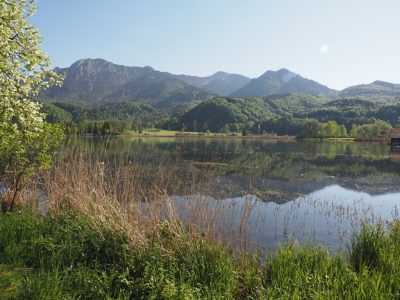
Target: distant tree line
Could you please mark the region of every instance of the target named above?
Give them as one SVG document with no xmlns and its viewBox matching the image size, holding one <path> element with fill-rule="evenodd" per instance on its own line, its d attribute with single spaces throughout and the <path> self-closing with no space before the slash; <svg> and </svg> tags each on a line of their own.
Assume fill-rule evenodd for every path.
<svg viewBox="0 0 400 300">
<path fill-rule="evenodd" d="M 101 135 L 117 135 L 125 133 L 132 128 L 132 122 L 127 121 L 115 120 L 106 120 L 104 121 L 85 121 L 80 123 L 78 127 L 78 133 L 82 134 Z"/>
<path fill-rule="evenodd" d="M 46 116 L 46 121 L 53 124 L 63 124 L 66 134 L 116 135 L 126 133 L 129 129 L 140 131 L 144 128 L 149 128 L 154 127 L 156 123 L 163 119 L 162 113 L 158 112 L 151 106 L 141 103 L 121 103 L 95 108 L 89 108 L 79 104 L 61 103 L 43 103 L 42 111 Z"/>
<path fill-rule="evenodd" d="M 53 103 L 44 103 L 42 110 L 47 116 L 46 120 L 51 123 L 63 123 L 67 129 L 67 133 L 86 133 L 103 134 L 107 132 L 114 134 L 119 134 L 128 128 L 140 131 L 145 128 L 157 128 L 187 132 L 218 132 L 228 134 L 262 134 L 285 135 L 314 138 L 339 137 L 351 137 L 364 138 L 381 137 L 387 135 L 387 128 L 400 125 L 400 105 L 383 105 L 360 99 L 348 99 L 334 100 L 302 94 L 291 94 L 266 97 L 257 97 L 245 99 L 227 98 L 218 97 L 188 106 L 182 111 L 170 111 L 144 103 L 136 102 L 126 102 L 91 108 L 79 104 Z M 379 120 L 384 120 L 387 124 L 384 126 Z M 119 126 L 114 125 L 119 121 L 123 122 Z M 131 122 L 128 127 L 125 122 Z"/>
<path fill-rule="evenodd" d="M 384 138 L 388 137 L 390 133 L 391 125 L 388 123 L 381 120 L 377 120 L 373 123 L 369 124 L 359 125 L 354 124 L 349 132 L 343 124 L 340 125 L 335 122 L 337 121 L 320 122 L 316 120 L 307 120 L 304 124 L 300 133 L 297 137 L 304 138 L 337 138 L 350 137 L 363 139 Z"/>
</svg>

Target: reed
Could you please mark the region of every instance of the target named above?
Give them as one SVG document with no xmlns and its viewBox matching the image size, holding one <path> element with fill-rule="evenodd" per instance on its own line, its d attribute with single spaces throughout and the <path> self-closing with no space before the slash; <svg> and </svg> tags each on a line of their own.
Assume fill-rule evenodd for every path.
<svg viewBox="0 0 400 300">
<path fill-rule="evenodd" d="M 248 221 L 255 206 L 255 200 L 250 198 L 234 211 L 226 209 L 227 202 L 210 201 L 210 197 L 218 192 L 215 179 L 218 173 L 218 166 L 207 164 L 199 172 L 198 167 L 180 168 L 182 163 L 190 164 L 179 157 L 171 164 L 164 163 L 161 156 L 155 162 L 149 152 L 131 152 L 120 158 L 108 151 L 100 152 L 90 145 L 61 154 L 48 173 L 40 174 L 24 194 L 30 200 L 20 203 L 20 211 L 0 215 L 0 291 L 3 299 L 311 299 L 379 299 L 398 298 L 400 294 L 400 262 L 397 257 L 400 247 L 400 222 L 394 222 L 386 228 L 365 226 L 354 237 L 346 253 L 334 255 L 323 248 L 315 246 L 282 245 L 277 252 L 249 254 Z"/>
<path fill-rule="evenodd" d="M 206 195 L 212 194 L 214 189 L 215 166 L 205 166 L 200 171 L 194 166 L 188 170 L 179 166 L 183 162 L 178 158 L 173 163 L 168 163 L 161 157 L 156 161 L 148 161 L 155 157 L 147 152 L 128 153 L 121 157 L 117 157 L 106 151 L 102 153 L 87 147 L 83 149 L 75 149 L 60 156 L 50 171 L 41 178 L 41 188 L 46 196 L 44 200 L 50 214 L 56 214 L 68 211 L 78 212 L 99 226 L 104 226 L 123 233 L 130 237 L 133 246 L 144 246 L 157 233 L 159 224 L 165 224 L 178 235 L 184 230 L 194 235 L 201 235 L 205 237 L 211 237 L 211 229 L 206 230 L 205 223 L 199 220 L 207 220 L 208 227 L 211 223 Z M 180 194 L 194 195 L 202 195 L 201 205 L 197 202 L 196 207 L 190 206 L 190 202 L 178 208 L 175 196 Z M 183 227 L 182 219 L 186 220 Z"/>
</svg>

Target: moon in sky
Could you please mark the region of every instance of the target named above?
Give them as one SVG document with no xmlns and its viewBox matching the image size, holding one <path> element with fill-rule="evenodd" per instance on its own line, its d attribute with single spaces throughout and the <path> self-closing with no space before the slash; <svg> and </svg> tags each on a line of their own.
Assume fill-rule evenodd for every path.
<svg viewBox="0 0 400 300">
<path fill-rule="evenodd" d="M 320 48 L 320 52 L 323 54 L 327 53 L 329 50 L 330 46 L 327 44 L 323 44 Z"/>
</svg>

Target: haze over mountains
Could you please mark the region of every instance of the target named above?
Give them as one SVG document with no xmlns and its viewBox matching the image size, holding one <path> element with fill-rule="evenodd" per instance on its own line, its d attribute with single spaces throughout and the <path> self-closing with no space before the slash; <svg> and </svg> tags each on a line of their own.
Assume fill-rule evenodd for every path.
<svg viewBox="0 0 400 300">
<path fill-rule="evenodd" d="M 202 101 L 218 96 L 227 96 L 240 98 L 255 97 L 299 93 L 328 97 L 333 99 L 342 98 L 355 98 L 364 99 L 376 102 L 387 102 L 394 103 L 399 101 L 400 93 L 400 85 L 378 81 L 368 84 L 353 86 L 340 91 L 333 90 L 315 81 L 303 77 L 286 69 L 281 69 L 277 71 L 268 71 L 257 78 L 251 79 L 243 75 L 218 72 L 210 76 L 203 77 L 184 75 L 177 75 L 166 72 L 161 72 L 149 67 L 131 67 L 119 65 L 100 59 L 83 59 L 73 63 L 69 68 L 55 68 L 55 72 L 67 74 L 62 86 L 51 88 L 42 95 L 46 101 L 58 101 L 76 103 L 83 103 L 90 106 L 96 106 L 109 103 L 117 103 L 129 101 L 138 101 L 161 107 L 165 107 L 184 104 L 195 100 Z"/>
<path fill-rule="evenodd" d="M 177 78 L 181 80 L 190 85 L 192 85 L 217 94 L 221 96 L 227 96 L 240 88 L 245 86 L 252 80 L 245 76 L 236 74 L 232 74 L 220 71 L 210 76 L 205 77 L 201 77 L 185 75 L 173 75 Z"/>
</svg>

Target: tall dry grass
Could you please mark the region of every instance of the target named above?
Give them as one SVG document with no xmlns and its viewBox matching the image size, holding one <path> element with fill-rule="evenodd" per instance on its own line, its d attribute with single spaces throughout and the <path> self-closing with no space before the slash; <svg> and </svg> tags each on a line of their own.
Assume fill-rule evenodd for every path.
<svg viewBox="0 0 400 300">
<path fill-rule="evenodd" d="M 233 215 L 226 214 L 226 203 L 217 204 L 211 196 L 217 194 L 219 187 L 215 179 L 218 172 L 218 164 L 205 164 L 200 166 L 194 161 L 184 161 L 177 155 L 176 159 L 157 157 L 150 151 L 132 152 L 118 155 L 103 149 L 99 151 L 86 145 L 70 149 L 59 156 L 54 165 L 41 179 L 41 189 L 45 196 L 41 199 L 49 213 L 56 214 L 66 211 L 75 211 L 83 215 L 99 226 L 105 226 L 117 232 L 122 232 L 129 237 L 133 246 L 144 246 L 155 235 L 159 234 L 160 223 L 177 237 L 183 235 L 223 242 L 231 249 L 238 250 L 247 246 L 246 226 L 254 200 Z M 232 218 L 238 219 L 232 223 Z"/>
</svg>

